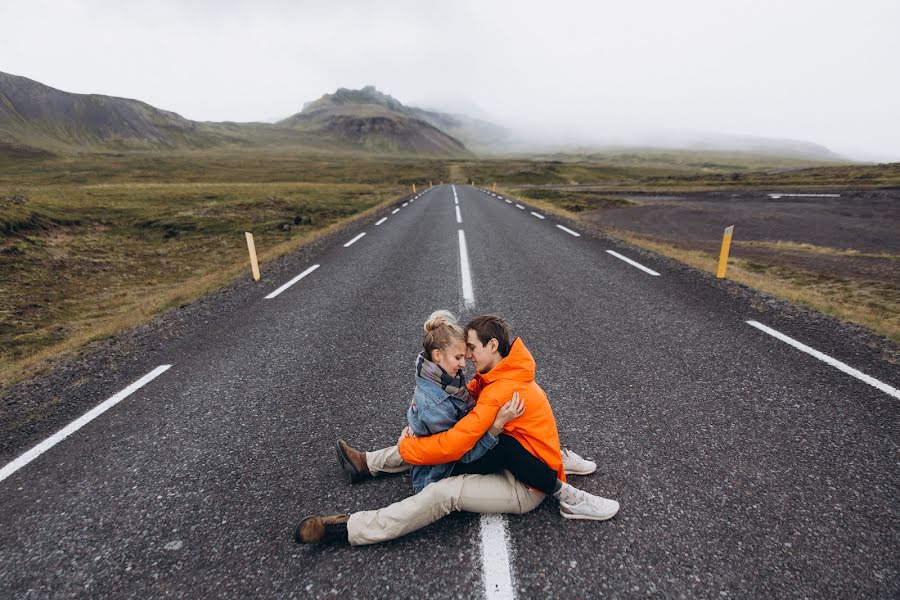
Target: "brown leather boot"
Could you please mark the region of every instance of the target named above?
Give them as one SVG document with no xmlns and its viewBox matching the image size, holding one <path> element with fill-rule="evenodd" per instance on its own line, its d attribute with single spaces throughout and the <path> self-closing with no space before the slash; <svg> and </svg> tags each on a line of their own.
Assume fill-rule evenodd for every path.
<svg viewBox="0 0 900 600">
<path fill-rule="evenodd" d="M 347 522 L 350 516 L 346 514 L 336 514 L 321 517 L 315 516 L 306 517 L 297 524 L 294 531 L 294 540 L 300 544 L 317 544 L 325 542 L 339 542 L 348 543 Z"/>
<path fill-rule="evenodd" d="M 344 440 L 340 439 L 337 443 L 337 452 L 339 461 L 344 471 L 348 474 L 350 483 L 352 484 L 372 477 L 367 465 L 365 452 L 358 451 L 347 444 Z"/>
</svg>

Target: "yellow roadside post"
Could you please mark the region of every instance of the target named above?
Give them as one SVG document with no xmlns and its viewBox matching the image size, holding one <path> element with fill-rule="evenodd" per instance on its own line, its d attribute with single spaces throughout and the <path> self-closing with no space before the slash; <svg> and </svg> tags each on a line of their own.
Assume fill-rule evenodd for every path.
<svg viewBox="0 0 900 600">
<path fill-rule="evenodd" d="M 496 182 L 494 182 L 492 186 L 492 191 L 495 192 L 496 192 Z"/>
<path fill-rule="evenodd" d="M 253 236 L 251 232 L 245 232 L 248 248 L 253 277 L 254 281 L 259 281 L 260 275 L 257 258 Z"/>
<path fill-rule="evenodd" d="M 733 233 L 734 226 L 730 226 L 725 229 L 720 254 L 717 274 L 717 278 L 725 278 L 726 274 L 728 257 Z"/>
<path fill-rule="evenodd" d="M 412 184 L 412 191 L 414 195 L 416 192 L 416 188 L 415 184 Z"/>
</svg>

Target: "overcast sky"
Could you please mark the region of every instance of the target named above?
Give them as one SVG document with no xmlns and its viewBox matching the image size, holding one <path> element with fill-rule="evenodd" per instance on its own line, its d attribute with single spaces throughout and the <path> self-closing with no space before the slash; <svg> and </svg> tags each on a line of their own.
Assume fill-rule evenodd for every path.
<svg viewBox="0 0 900 600">
<path fill-rule="evenodd" d="M 447 2 L 240 0 L 0 0 L 0 71 L 22 75 L 66 91 L 132 97 L 196 120 L 272 120 L 298 112 L 303 104 L 339 87 L 357 88 L 370 84 L 408 104 L 474 111 L 515 129 L 571 140 L 627 141 L 647 132 L 704 131 L 807 140 L 854 158 L 900 161 L 900 0 L 692 0 L 557 2 L 521 0 L 498 2 L 458 0 Z"/>
</svg>

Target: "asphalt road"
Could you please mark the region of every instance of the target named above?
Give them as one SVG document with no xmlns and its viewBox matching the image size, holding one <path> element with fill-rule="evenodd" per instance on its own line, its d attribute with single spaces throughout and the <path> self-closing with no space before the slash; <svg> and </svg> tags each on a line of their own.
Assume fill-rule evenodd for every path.
<svg viewBox="0 0 900 600">
<path fill-rule="evenodd" d="M 260 286 L 258 298 L 197 327 L 190 335 L 143 358 L 172 368 L 0 483 L 0 597 L 404 597 L 467 598 L 483 594 L 479 516 L 460 513 L 396 542 L 363 548 L 297 547 L 291 538 L 292 525 L 304 514 L 374 508 L 405 497 L 411 490 L 407 476 L 385 477 L 350 487 L 339 471 L 332 444 L 340 436 L 365 449 L 393 444 L 404 420 L 423 320 L 436 308 L 448 308 L 465 318 L 487 311 L 505 315 L 536 357 L 539 381 L 552 401 L 563 440 L 579 453 L 596 458 L 600 470 L 575 484 L 620 501 L 621 513 L 607 523 L 563 521 L 550 500 L 529 515 L 507 517 L 514 592 L 519 597 L 894 598 L 900 595 L 900 401 L 746 324 L 756 319 L 896 387 L 899 369 L 865 346 L 823 328 L 755 305 L 666 262 L 598 237 L 570 235 L 544 219 L 475 188 L 457 186 L 462 223 L 458 224 L 451 187 L 436 187 L 381 223 L 364 226 L 365 236 L 344 248 L 354 235 L 323 249 L 313 262 L 322 266 L 272 300 L 263 298 L 281 284 Z M 474 307 L 463 303 L 457 230 L 464 229 L 472 271 Z M 653 277 L 607 253 L 611 248 L 661 273 Z M 121 390 L 138 377 L 124 376 L 97 388 Z"/>
</svg>

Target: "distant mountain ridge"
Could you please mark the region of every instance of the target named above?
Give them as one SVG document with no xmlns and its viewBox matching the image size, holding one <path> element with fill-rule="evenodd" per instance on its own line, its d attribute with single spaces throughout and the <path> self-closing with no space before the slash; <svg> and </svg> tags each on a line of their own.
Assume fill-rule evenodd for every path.
<svg viewBox="0 0 900 600">
<path fill-rule="evenodd" d="M 88 152 L 118 150 L 185 150 L 229 146 L 257 147 L 262 146 L 283 146 L 306 151 L 385 153 L 451 157 L 471 155 L 462 143 L 426 121 L 416 118 L 401 103 L 370 88 L 358 91 L 342 90 L 306 105 L 313 108 L 275 124 L 191 121 L 173 112 L 159 109 L 140 101 L 96 94 L 77 94 L 61 91 L 24 77 L 0 72 L 0 148 L 26 156 L 39 151 L 61 152 Z M 370 109 L 382 98 L 389 98 L 377 112 Z"/>
<path fill-rule="evenodd" d="M 713 133 L 663 132 L 612 145 L 584 138 L 559 145 L 516 136 L 505 128 L 483 119 L 408 106 L 370 85 L 358 90 L 342 88 L 305 104 L 300 112 L 274 123 L 197 122 L 137 100 L 94 94 L 76 94 L 58 90 L 27 78 L 0 72 L 0 154 L 39 157 L 47 153 L 98 152 L 130 150 L 189 150 L 220 147 L 285 148 L 292 151 L 431 156 L 436 157 L 469 157 L 474 152 L 481 154 L 539 153 L 554 152 L 588 154 L 606 149 L 653 148 L 738 152 L 819 160 L 845 160 L 822 145 L 801 141 Z"/>
<path fill-rule="evenodd" d="M 432 154 L 449 155 L 469 154 L 464 144 L 433 124 L 421 110 L 407 107 L 392 97 L 377 91 L 372 85 L 359 90 L 340 88 L 333 94 L 326 94 L 314 101 L 305 103 L 301 112 L 276 123 L 277 126 L 318 134 L 333 141 L 362 147 L 372 151 L 424 152 Z"/>
</svg>

